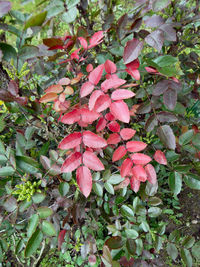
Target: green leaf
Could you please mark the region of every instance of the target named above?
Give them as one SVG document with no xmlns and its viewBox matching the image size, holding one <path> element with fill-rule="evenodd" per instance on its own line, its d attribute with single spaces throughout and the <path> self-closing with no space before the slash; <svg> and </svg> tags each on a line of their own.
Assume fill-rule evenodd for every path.
<svg viewBox="0 0 200 267">
<path fill-rule="evenodd" d="M 38 249 L 43 238 L 43 235 L 41 231 L 39 230 L 41 229 L 36 229 L 36 230 L 30 238 L 27 243 L 25 250 L 25 257 L 29 257 L 33 255 L 37 250 Z"/>
<path fill-rule="evenodd" d="M 70 188 L 68 183 L 67 182 L 64 182 L 60 183 L 59 187 L 59 191 L 61 195 L 62 196 L 68 195 L 66 194 L 69 192 L 69 188 Z"/>
<path fill-rule="evenodd" d="M 19 53 L 20 59 L 24 61 L 29 59 L 37 57 L 39 54 L 39 48 L 35 46 L 31 45 L 24 45 L 21 49 L 20 47 Z"/>
<path fill-rule="evenodd" d="M 183 261 L 187 266 L 188 267 L 192 267 L 192 261 L 193 263 L 192 258 L 192 257 L 189 251 L 189 250 L 181 248 L 180 254 Z"/>
<path fill-rule="evenodd" d="M 32 235 L 35 231 L 39 223 L 39 218 L 38 214 L 33 214 L 30 219 L 29 222 L 27 230 L 27 235 L 28 237 L 32 236 Z"/>
<path fill-rule="evenodd" d="M 22 250 L 24 246 L 24 242 L 23 239 L 22 239 L 18 241 L 15 248 L 15 254 L 17 254 L 18 255 Z"/>
<path fill-rule="evenodd" d="M 52 215 L 53 214 L 53 210 L 51 208 L 45 207 L 39 207 L 37 210 L 38 214 L 41 219 L 44 219 Z"/>
<path fill-rule="evenodd" d="M 167 246 L 167 252 L 170 257 L 175 261 L 175 259 L 176 259 L 178 255 L 178 251 L 176 247 L 173 243 L 168 243 Z"/>
<path fill-rule="evenodd" d="M 93 183 L 93 189 L 96 194 L 101 197 L 103 196 L 103 188 L 101 184 L 97 182 L 95 183 Z"/>
<path fill-rule="evenodd" d="M 18 168 L 22 170 L 26 173 L 33 174 L 37 173 L 39 170 L 39 166 L 38 162 L 37 162 L 31 158 L 26 156 L 16 156 L 16 163 Z"/>
<path fill-rule="evenodd" d="M 195 189 L 200 190 L 200 181 L 199 176 L 198 176 L 194 174 L 187 174 L 189 175 L 184 175 L 184 181 L 186 185 L 192 189 Z"/>
<path fill-rule="evenodd" d="M 133 229 L 126 229 L 125 231 L 127 238 L 136 239 L 139 235 L 137 231 Z"/>
<path fill-rule="evenodd" d="M 145 221 L 143 221 L 139 226 L 144 232 L 148 232 L 150 229 L 149 224 Z"/>
<path fill-rule="evenodd" d="M 139 257 L 142 253 L 143 249 L 143 243 L 142 239 L 139 238 L 135 240 L 136 246 L 136 253 Z"/>
<path fill-rule="evenodd" d="M 150 199 L 149 197 L 148 204 L 148 205 L 153 206 L 157 206 L 161 204 L 162 204 L 162 200 L 160 198 L 156 197 L 151 197 Z"/>
<path fill-rule="evenodd" d="M 3 60 L 7 61 L 8 63 L 12 58 L 15 59 L 17 58 L 17 53 L 15 49 L 15 48 L 10 45 L 6 43 L 0 43 L 0 50 L 2 51 L 3 55 Z"/>
<path fill-rule="evenodd" d="M 67 11 L 69 12 L 65 12 L 62 16 L 62 20 L 66 23 L 71 23 L 76 19 L 77 13 L 78 11 L 76 7 L 72 7 L 72 8 Z"/>
<path fill-rule="evenodd" d="M 14 167 L 13 169 L 11 166 L 7 166 L 5 167 L 1 167 L 0 170 L 0 177 L 4 177 L 11 176 L 15 173 Z"/>
<path fill-rule="evenodd" d="M 165 8 L 170 4 L 171 0 L 156 0 L 154 1 L 152 6 L 154 11 L 159 11 Z"/>
<path fill-rule="evenodd" d="M 199 150 L 200 150 L 200 133 L 199 133 L 195 134 L 196 135 L 192 138 L 192 142 L 195 147 Z"/>
<path fill-rule="evenodd" d="M 188 249 L 192 247 L 193 246 L 195 242 L 195 238 L 192 236 L 185 236 L 183 240 L 182 241 L 182 246 L 183 246 Z"/>
<path fill-rule="evenodd" d="M 176 242 L 180 240 L 180 231 L 178 230 L 174 230 L 174 231 L 170 233 L 169 237 L 169 241 L 174 242 Z"/>
<path fill-rule="evenodd" d="M 19 208 L 19 212 L 22 213 L 32 205 L 32 200 L 30 201 L 24 200 L 24 201 L 20 203 Z"/>
<path fill-rule="evenodd" d="M 118 184 L 124 180 L 124 178 L 120 177 L 122 176 L 118 174 L 114 174 L 112 175 L 111 175 L 109 179 L 106 181 L 109 182 L 109 183 L 114 185 Z"/>
<path fill-rule="evenodd" d="M 121 237 L 119 236 L 113 236 L 115 237 L 110 237 L 110 238 L 106 240 L 105 245 L 109 247 L 111 249 L 118 249 L 122 247 L 123 246 L 123 242 Z"/>
<path fill-rule="evenodd" d="M 0 152 L 1 154 L 5 154 L 5 151 L 6 153 L 5 147 L 2 141 L 0 139 Z"/>
<path fill-rule="evenodd" d="M 41 26 L 45 20 L 46 19 L 47 11 L 45 11 L 41 13 L 33 16 L 29 18 L 25 24 L 24 28 L 25 30 L 30 27 L 39 26 Z"/>
<path fill-rule="evenodd" d="M 149 217 L 156 217 L 158 216 L 162 213 L 162 209 L 161 209 L 157 207 L 152 207 L 148 209 L 148 213 Z"/>
<path fill-rule="evenodd" d="M 134 217 L 134 213 L 132 209 L 126 205 L 122 205 L 120 211 L 121 209 L 122 214 L 129 217 Z"/>
<path fill-rule="evenodd" d="M 25 133 L 25 137 L 27 141 L 31 140 L 32 137 L 35 131 L 36 131 L 36 127 L 30 126 L 26 129 Z"/>
<path fill-rule="evenodd" d="M 66 0 L 66 4 L 68 9 L 70 9 L 75 6 L 81 1 L 79 0 Z"/>
<path fill-rule="evenodd" d="M 149 196 L 153 196 L 157 193 L 158 187 L 158 183 L 152 184 L 148 182 L 147 181 L 145 189 L 145 193 Z"/>
<path fill-rule="evenodd" d="M 114 195 L 114 189 L 112 185 L 113 184 L 111 184 L 108 182 L 107 181 L 104 185 L 104 186 L 107 191 L 108 192 L 113 195 Z"/>
<path fill-rule="evenodd" d="M 56 231 L 52 223 L 48 221 L 44 221 L 43 220 L 41 229 L 44 234 L 48 236 L 56 236 Z"/>
<path fill-rule="evenodd" d="M 177 172 L 172 172 L 174 173 L 170 173 L 169 178 L 169 186 L 171 190 L 174 195 L 175 196 L 176 196 L 181 192 L 182 184 L 182 175 Z"/>
<path fill-rule="evenodd" d="M 192 254 L 199 262 L 200 258 L 200 241 L 198 241 L 192 248 Z"/>
<path fill-rule="evenodd" d="M 162 247 L 162 243 L 163 243 L 162 237 L 158 236 L 156 236 L 155 239 L 155 248 L 158 253 Z"/>
<path fill-rule="evenodd" d="M 135 240 L 128 238 L 126 242 L 126 247 L 129 253 L 134 256 L 136 251 L 136 245 Z"/>
<path fill-rule="evenodd" d="M 182 146 L 187 144 L 192 140 L 194 133 L 194 131 L 192 130 L 190 130 L 182 134 L 179 138 L 179 144 Z"/>
<path fill-rule="evenodd" d="M 39 204 L 40 203 L 45 199 L 46 195 L 43 193 L 35 193 L 32 197 L 32 199 L 35 204 Z"/>
<path fill-rule="evenodd" d="M 178 62 L 178 58 L 176 58 L 170 55 L 163 55 L 165 56 L 160 56 L 153 60 L 153 62 L 154 62 L 160 67 L 172 66 L 173 65 L 177 63 Z M 163 1 L 158 1 L 161 2 Z"/>
</svg>

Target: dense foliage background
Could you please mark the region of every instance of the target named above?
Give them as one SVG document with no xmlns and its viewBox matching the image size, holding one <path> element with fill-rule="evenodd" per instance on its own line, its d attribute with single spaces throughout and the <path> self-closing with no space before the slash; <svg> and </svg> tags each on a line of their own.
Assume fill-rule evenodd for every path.
<svg viewBox="0 0 200 267">
<path fill-rule="evenodd" d="M 58 0 L 48 1 L 44 0 L 20 1 L 0 1 L 0 208 L 0 266 L 145 266 L 200 266 L 200 215 L 199 211 L 200 197 L 200 128 L 200 70 L 199 66 L 200 52 L 199 32 L 200 28 L 199 0 L 151 0 L 120 1 L 116 0 Z"/>
</svg>

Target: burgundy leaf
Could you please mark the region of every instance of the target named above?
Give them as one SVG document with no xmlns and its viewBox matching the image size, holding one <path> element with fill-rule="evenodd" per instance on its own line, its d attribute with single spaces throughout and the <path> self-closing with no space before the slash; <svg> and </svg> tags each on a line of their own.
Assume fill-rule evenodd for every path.
<svg viewBox="0 0 200 267">
<path fill-rule="evenodd" d="M 164 153 L 160 150 L 157 150 L 154 155 L 154 156 L 155 162 L 156 160 L 159 164 L 166 165 L 167 165 L 167 160 Z"/>
<path fill-rule="evenodd" d="M 85 82 L 81 87 L 80 94 L 81 97 L 84 97 L 88 95 L 93 91 L 94 87 L 94 86 L 91 82 L 87 81 L 89 82 Z"/>
<path fill-rule="evenodd" d="M 147 179 L 151 184 L 155 184 L 157 181 L 157 177 L 156 172 L 154 168 L 151 164 L 147 164 L 144 169 L 145 169 L 145 170 L 147 174 Z"/>
<path fill-rule="evenodd" d="M 162 94 L 167 90 L 169 85 L 167 80 L 163 80 L 159 82 L 158 82 L 155 87 L 152 94 L 155 96 L 158 96 Z"/>
<path fill-rule="evenodd" d="M 135 39 L 128 41 L 125 47 L 124 52 L 123 58 L 124 62 L 124 64 L 127 64 L 138 58 L 139 55 L 143 47 L 143 42 L 140 41 L 136 39 Z"/>
<path fill-rule="evenodd" d="M 138 180 L 142 182 L 145 182 L 147 179 L 147 173 L 146 173 L 144 168 L 142 167 L 144 166 L 138 165 L 134 166 L 132 169 L 132 173 L 134 177 Z"/>
<path fill-rule="evenodd" d="M 132 167 L 133 163 L 131 159 L 129 158 L 128 158 L 124 160 L 121 166 L 120 171 L 121 176 L 124 177 L 130 174 L 131 172 Z"/>
<path fill-rule="evenodd" d="M 157 15 L 153 15 L 153 16 L 148 18 L 144 21 L 148 28 L 149 27 L 157 27 L 163 24 L 164 22 L 164 20 L 161 16 Z"/>
<path fill-rule="evenodd" d="M 58 250 L 60 250 L 63 242 L 64 242 L 64 239 L 66 232 L 65 228 L 63 231 L 62 229 L 59 233 L 58 238 Z"/>
<path fill-rule="evenodd" d="M 134 69 L 132 70 L 137 69 L 138 69 L 140 65 L 139 59 L 138 58 L 136 59 L 131 62 L 127 64 L 126 63 L 126 68 L 129 69 Z"/>
<path fill-rule="evenodd" d="M 92 189 L 92 176 L 90 171 L 86 166 L 82 166 L 77 169 L 76 174 L 77 183 L 79 187 L 80 190 L 86 198 L 89 196 Z"/>
<path fill-rule="evenodd" d="M 19 88 L 16 82 L 12 80 L 11 80 L 8 85 L 7 91 L 8 90 L 13 96 L 17 96 L 19 92 Z"/>
<path fill-rule="evenodd" d="M 162 25 L 158 28 L 160 29 L 164 32 L 164 36 L 165 40 L 170 41 L 176 41 L 177 39 L 176 35 L 176 31 L 173 29 L 172 25 L 166 23 Z"/>
<path fill-rule="evenodd" d="M 64 173 L 71 172 L 78 168 L 82 162 L 82 154 L 80 152 L 76 152 L 72 154 L 64 161 L 64 162 L 61 168 L 61 172 Z"/>
<path fill-rule="evenodd" d="M 75 132 L 70 134 L 61 141 L 58 147 L 60 149 L 71 149 L 81 144 L 82 140 L 82 134 L 79 132 Z"/>
<path fill-rule="evenodd" d="M 114 152 L 112 157 L 112 161 L 114 162 L 117 161 L 126 155 L 127 151 L 125 147 L 123 146 L 119 146 Z"/>
<path fill-rule="evenodd" d="M 136 95 L 132 92 L 132 91 L 124 89 L 118 89 L 116 90 L 112 93 L 111 98 L 113 100 L 121 100 L 131 98 Z"/>
<path fill-rule="evenodd" d="M 166 147 L 170 149 L 175 150 L 176 146 L 176 138 L 173 132 L 173 131 L 169 125 L 163 125 L 158 128 L 157 133 L 161 141 L 164 143 Z"/>
<path fill-rule="evenodd" d="M 96 256 L 95 255 L 91 255 L 88 257 L 88 261 L 91 266 L 95 265 L 96 263 Z"/>
<path fill-rule="evenodd" d="M 126 143 L 126 147 L 129 152 L 138 152 L 144 150 L 146 147 L 148 145 L 141 141 L 130 141 Z"/>
<path fill-rule="evenodd" d="M 90 73 L 88 79 L 89 77 L 89 82 L 95 85 L 97 85 L 99 82 L 102 76 L 104 68 L 104 64 L 102 64 L 97 67 L 91 72 Z"/>
<path fill-rule="evenodd" d="M 164 92 L 163 96 L 163 100 L 166 107 L 170 110 L 174 110 L 175 106 L 176 106 L 177 98 L 177 92 L 174 90 L 169 88 L 169 89 Z"/>
<path fill-rule="evenodd" d="M 129 140 L 130 139 L 135 135 L 136 131 L 130 128 L 123 128 L 120 132 L 120 134 L 123 140 Z"/>
<path fill-rule="evenodd" d="M 95 171 L 100 171 L 105 169 L 103 164 L 102 163 L 94 153 L 89 151 L 85 151 L 87 152 L 84 152 L 83 157 L 83 164 L 90 169 L 94 170 Z"/>
<path fill-rule="evenodd" d="M 105 64 L 104 62 L 105 71 L 110 74 L 112 74 L 116 72 L 117 68 L 115 64 L 111 61 L 110 60 L 106 60 Z"/>
<path fill-rule="evenodd" d="M 122 100 L 117 101 L 113 102 L 110 106 L 110 110 L 113 116 L 117 119 L 123 122 L 128 123 L 129 123 L 130 119 L 130 114 L 127 104 Z"/>
<path fill-rule="evenodd" d="M 132 155 L 131 154 L 131 158 L 134 164 L 143 165 L 145 165 L 149 163 L 152 159 L 147 155 L 140 153 L 136 153 Z"/>
<path fill-rule="evenodd" d="M 112 133 L 114 134 L 110 134 L 108 140 L 107 138 L 107 143 L 110 144 L 118 144 L 121 140 L 121 139 L 118 133 Z"/>
<path fill-rule="evenodd" d="M 146 36 L 145 40 L 147 44 L 148 44 L 160 52 L 162 48 L 164 41 L 164 32 L 162 30 L 158 29 L 156 30 L 150 34 Z"/>
<path fill-rule="evenodd" d="M 65 124 L 72 124 L 79 121 L 80 119 L 80 113 L 78 109 L 74 109 L 74 110 L 70 112 L 65 114 L 61 119 L 61 122 Z"/>
<path fill-rule="evenodd" d="M 107 144 L 107 142 L 101 137 L 97 135 L 90 131 L 84 131 L 83 134 L 83 143 L 87 146 L 93 148 L 102 148 L 106 146 Z"/>
</svg>

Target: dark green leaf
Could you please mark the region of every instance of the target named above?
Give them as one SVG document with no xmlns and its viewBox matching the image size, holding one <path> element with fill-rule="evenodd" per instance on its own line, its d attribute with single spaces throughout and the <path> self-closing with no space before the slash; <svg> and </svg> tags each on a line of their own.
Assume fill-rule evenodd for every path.
<svg viewBox="0 0 200 267">
<path fill-rule="evenodd" d="M 173 243 L 168 243 L 167 246 L 167 252 L 170 257 L 175 261 L 175 259 L 176 259 L 178 255 L 178 251 L 176 247 Z"/>
<path fill-rule="evenodd" d="M 105 245 L 109 247 L 111 249 L 118 249 L 122 247 L 123 246 L 123 242 L 121 237 L 119 236 L 113 236 L 115 237 L 110 237 L 110 238 L 106 240 Z"/>
<path fill-rule="evenodd" d="M 6 43 L 0 43 L 0 50 L 2 51 L 3 55 L 3 60 L 7 61 L 8 63 L 12 58 L 15 59 L 17 58 L 17 54 L 15 48 L 10 45 Z"/>
<path fill-rule="evenodd" d="M 155 248 L 158 253 L 162 247 L 162 241 L 163 243 L 162 237 L 158 236 L 156 236 L 155 239 Z"/>
<path fill-rule="evenodd" d="M 28 237 L 32 236 L 32 235 L 35 231 L 39 223 L 39 218 L 38 214 L 33 214 L 30 219 L 29 222 L 27 230 L 27 235 Z"/>
<path fill-rule="evenodd" d="M 136 251 L 136 245 L 135 240 L 128 238 L 126 242 L 126 247 L 129 253 L 134 256 Z"/>
<path fill-rule="evenodd" d="M 24 246 L 24 242 L 22 238 L 21 240 L 18 241 L 16 245 L 15 251 L 15 255 L 16 253 L 18 255 L 22 250 Z"/>
<path fill-rule="evenodd" d="M 174 231 L 170 233 L 169 237 L 169 241 L 174 242 L 175 242 L 179 241 L 180 237 L 180 231 L 178 230 L 174 230 Z"/>
<path fill-rule="evenodd" d="M 53 214 L 53 210 L 51 208 L 45 207 L 39 207 L 37 210 L 38 214 L 41 219 L 44 219 L 52 215 Z"/>
<path fill-rule="evenodd" d="M 33 202 L 37 204 L 40 203 L 45 199 L 46 195 L 43 193 L 35 193 L 32 197 Z"/>
<path fill-rule="evenodd" d="M 185 236 L 183 240 L 182 241 L 182 246 L 183 246 L 188 249 L 192 247 L 193 246 L 195 242 L 195 238 L 192 236 Z"/>
<path fill-rule="evenodd" d="M 93 189 L 96 194 L 101 197 L 103 196 L 103 188 L 101 184 L 97 182 L 96 182 L 94 183 L 93 184 Z"/>
<path fill-rule="evenodd" d="M 200 190 L 200 181 L 199 176 L 198 176 L 194 174 L 187 174 L 189 175 L 184 175 L 184 181 L 188 187 L 191 187 L 189 188 Z"/>
<path fill-rule="evenodd" d="M 123 215 L 127 216 L 134 217 L 134 213 L 132 209 L 126 205 L 122 205 L 121 209 L 120 209 Z"/>
<path fill-rule="evenodd" d="M 33 234 L 28 241 L 28 242 L 25 249 L 25 257 L 29 257 L 33 255 L 37 250 L 38 249 L 43 238 L 43 235 L 41 231 L 39 230 L 41 229 L 36 229 L 36 230 Z"/>
<path fill-rule="evenodd" d="M 199 262 L 200 258 L 200 241 L 198 241 L 192 248 L 192 254 Z"/>
<path fill-rule="evenodd" d="M 71 23 L 76 19 L 77 13 L 78 11 L 76 7 L 72 7 L 72 8 L 68 10 L 70 11 L 65 12 L 62 16 L 62 20 L 66 23 Z"/>
<path fill-rule="evenodd" d="M 109 179 L 107 181 L 108 183 L 116 185 L 117 184 L 118 184 L 124 180 L 124 178 L 120 177 L 122 176 L 118 174 L 114 174 L 112 175 L 111 175 Z"/>
<path fill-rule="evenodd" d="M 114 195 L 114 189 L 112 185 L 113 184 L 111 184 L 108 182 L 107 181 L 104 185 L 105 189 L 111 194 Z"/>
<path fill-rule="evenodd" d="M 143 221 L 139 226 L 144 232 L 148 232 L 150 228 L 149 229 L 149 224 L 145 221 Z"/>
<path fill-rule="evenodd" d="M 69 191 L 69 187 L 70 188 L 68 183 L 67 182 L 64 182 L 60 183 L 59 187 L 59 191 L 61 195 L 61 196 L 65 196 Z"/>
<path fill-rule="evenodd" d="M 189 250 L 181 248 L 180 255 L 181 253 L 181 257 L 183 261 L 187 266 L 188 267 L 192 267 L 192 261 L 193 263 L 192 258 L 192 257 L 189 251 Z"/>
<path fill-rule="evenodd" d="M 179 144 L 182 146 L 187 144 L 192 140 L 194 133 L 194 131 L 192 130 L 190 130 L 182 134 L 179 138 Z"/>
<path fill-rule="evenodd" d="M 174 173 L 170 173 L 169 178 L 169 186 L 173 194 L 176 196 L 181 192 L 182 184 L 182 176 L 181 174 L 177 172 L 172 172 Z"/>
<path fill-rule="evenodd" d="M 149 197 L 148 204 L 148 205 L 153 206 L 157 206 L 161 204 L 162 204 L 162 200 L 160 198 L 156 197 L 151 197 L 150 199 Z"/>
<path fill-rule="evenodd" d="M 142 239 L 139 238 L 135 240 L 136 246 L 136 253 L 139 257 L 142 253 L 143 249 L 143 243 Z"/>
<path fill-rule="evenodd" d="M 160 67 L 164 67 L 173 65 L 177 63 L 178 62 L 178 58 L 176 58 L 170 55 L 163 55 L 165 56 L 160 56 L 153 60 L 153 62 L 154 62 Z M 163 2 L 161 1 L 163 0 L 159 1 L 159 2 Z"/>
<path fill-rule="evenodd" d="M 31 45 L 24 45 L 19 51 L 19 53 L 20 59 L 25 61 L 26 60 L 37 57 L 38 55 L 39 57 L 39 48 L 35 46 Z"/>
</svg>

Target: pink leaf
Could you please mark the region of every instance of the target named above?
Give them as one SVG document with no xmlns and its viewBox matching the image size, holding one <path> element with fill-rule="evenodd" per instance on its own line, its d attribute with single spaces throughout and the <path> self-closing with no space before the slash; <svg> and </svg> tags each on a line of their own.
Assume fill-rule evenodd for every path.
<svg viewBox="0 0 200 267">
<path fill-rule="evenodd" d="M 78 37 L 78 39 L 80 42 L 80 43 L 85 50 L 87 49 L 88 45 L 86 40 L 82 37 Z"/>
<path fill-rule="evenodd" d="M 99 132 L 103 130 L 106 126 L 107 122 L 103 117 L 101 117 L 98 122 L 96 126 L 96 131 Z"/>
<path fill-rule="evenodd" d="M 147 164 L 145 167 L 145 170 L 147 174 L 147 179 L 151 184 L 155 184 L 157 180 L 157 177 L 156 172 L 154 168 L 151 164 Z"/>
<path fill-rule="evenodd" d="M 88 95 L 93 91 L 94 87 L 94 86 L 91 82 L 87 81 L 89 82 L 85 82 L 81 87 L 80 94 L 81 97 L 84 97 Z"/>
<path fill-rule="evenodd" d="M 107 142 L 101 137 L 97 135 L 90 131 L 84 131 L 83 134 L 83 143 L 87 146 L 93 148 L 101 148 L 106 146 L 107 144 Z"/>
<path fill-rule="evenodd" d="M 104 62 L 105 71 L 110 74 L 115 73 L 117 69 L 115 64 L 111 61 L 110 60 L 106 60 L 105 64 Z"/>
<path fill-rule="evenodd" d="M 61 84 L 56 84 L 58 85 L 52 85 L 48 87 L 45 91 L 47 93 L 61 93 L 63 90 L 63 86 L 62 88 Z M 68 78 L 64 78 L 62 79 L 66 79 Z"/>
<path fill-rule="evenodd" d="M 61 141 L 58 147 L 60 149 L 71 149 L 81 144 L 82 140 L 82 134 L 79 132 L 75 132 L 71 134 L 70 134 Z"/>
<path fill-rule="evenodd" d="M 95 171 L 99 171 L 104 170 L 104 165 L 102 163 L 94 153 L 89 151 L 85 151 L 87 152 L 84 152 L 83 157 L 83 164 L 88 167 L 88 168 L 93 170 Z"/>
<path fill-rule="evenodd" d="M 93 65 L 92 64 L 88 64 L 86 68 L 86 70 L 88 73 L 92 71 L 93 69 Z"/>
<path fill-rule="evenodd" d="M 109 79 L 108 79 L 101 83 L 101 89 L 105 92 L 106 92 L 110 89 L 113 88 L 115 89 L 120 86 L 124 84 L 126 81 L 117 77 L 113 77 Z"/>
<path fill-rule="evenodd" d="M 149 73 L 158 73 L 158 72 L 155 68 L 151 67 L 145 67 L 146 71 Z"/>
<path fill-rule="evenodd" d="M 77 169 L 76 174 L 77 183 L 79 187 L 80 190 L 86 198 L 89 196 L 92 189 L 92 176 L 90 171 L 86 166 L 82 166 Z"/>
<path fill-rule="evenodd" d="M 120 134 L 123 140 L 129 140 L 130 139 L 135 135 L 136 131 L 130 128 L 123 128 L 120 132 Z"/>
<path fill-rule="evenodd" d="M 95 111 L 90 111 L 90 110 L 86 108 L 82 108 L 81 110 L 80 108 L 80 114 L 82 122 L 90 124 L 96 120 L 100 117 L 100 114 Z"/>
<path fill-rule="evenodd" d="M 79 121 L 80 119 L 80 113 L 78 109 L 74 109 L 74 110 L 66 114 L 62 117 L 61 122 L 65 124 L 72 124 Z"/>
<path fill-rule="evenodd" d="M 60 250 L 63 242 L 64 242 L 64 239 L 66 232 L 65 228 L 63 231 L 62 229 L 59 233 L 58 238 L 58 250 Z"/>
<path fill-rule="evenodd" d="M 121 176 L 124 177 L 130 174 L 131 172 L 132 167 L 133 163 L 131 159 L 129 158 L 128 158 L 124 160 L 121 166 L 120 171 Z"/>
<path fill-rule="evenodd" d="M 119 146 L 114 152 L 112 157 L 112 161 L 114 162 L 117 161 L 126 155 L 127 151 L 125 147 L 123 146 Z"/>
<path fill-rule="evenodd" d="M 88 79 L 89 77 L 89 82 L 95 85 L 97 85 L 99 82 L 102 76 L 104 68 L 104 64 L 102 64 L 97 67 L 91 72 L 90 73 Z"/>
<path fill-rule="evenodd" d="M 69 85 L 71 81 L 70 80 L 69 78 L 61 78 L 58 83 L 58 84 L 63 85 Z"/>
<path fill-rule="evenodd" d="M 135 80 L 140 80 L 140 72 L 136 69 L 126 69 L 126 72 L 132 76 Z"/>
<path fill-rule="evenodd" d="M 132 173 L 134 177 L 138 180 L 142 182 L 145 182 L 147 179 L 147 175 L 144 168 L 140 165 L 137 165 L 132 168 Z"/>
<path fill-rule="evenodd" d="M 152 159 L 147 155 L 140 153 L 136 153 L 132 155 L 131 154 L 131 158 L 134 164 L 145 165 L 149 163 Z"/>
<path fill-rule="evenodd" d="M 126 147 L 129 152 L 138 152 L 144 150 L 146 147 L 148 145 L 141 141 L 130 141 L 126 143 Z"/>
<path fill-rule="evenodd" d="M 120 142 L 121 140 L 121 139 L 118 133 L 112 133 L 114 134 L 110 134 L 108 140 L 107 138 L 107 143 L 110 144 L 116 144 Z"/>
<path fill-rule="evenodd" d="M 110 131 L 115 132 L 119 132 L 120 130 L 120 125 L 115 121 L 111 121 L 113 122 L 110 122 L 107 126 Z"/>
<path fill-rule="evenodd" d="M 161 150 L 157 150 L 154 155 L 154 157 L 155 161 L 156 161 L 161 164 L 163 165 L 167 165 L 167 160 L 164 154 Z"/>
<path fill-rule="evenodd" d="M 132 91 L 124 89 L 118 89 L 116 90 L 112 93 L 111 98 L 113 100 L 121 100 L 131 98 L 136 95 L 135 94 L 135 93 L 132 92 Z"/>
<path fill-rule="evenodd" d="M 99 90 L 95 90 L 91 95 L 89 101 L 89 108 L 90 110 L 94 109 L 95 104 L 98 98 L 102 95 L 104 95 L 104 93 L 103 92 Z"/>
<path fill-rule="evenodd" d="M 114 117 L 119 120 L 126 123 L 129 123 L 130 119 L 130 115 L 129 110 L 127 104 L 122 100 L 117 101 L 113 102 L 110 106 L 110 110 Z"/>
<path fill-rule="evenodd" d="M 79 166 L 82 162 L 82 154 L 79 152 L 74 152 L 76 153 L 71 154 L 64 162 L 61 168 L 61 172 L 65 173 L 67 172 L 71 172 L 78 168 Z"/>
<path fill-rule="evenodd" d="M 102 38 L 103 40 L 104 34 L 103 36 L 104 31 L 99 31 L 95 33 L 94 34 L 90 39 L 89 42 L 90 44 L 88 48 L 91 48 L 97 45 L 103 41 Z"/>
<path fill-rule="evenodd" d="M 140 181 L 135 178 L 136 177 L 131 177 L 130 182 L 131 188 L 136 194 L 139 190 L 140 186 Z"/>
<path fill-rule="evenodd" d="M 109 96 L 107 95 L 102 95 L 98 97 L 95 104 L 94 109 L 95 111 L 100 112 L 104 111 L 105 110 L 110 106 L 111 102 L 111 100 Z"/>
</svg>

